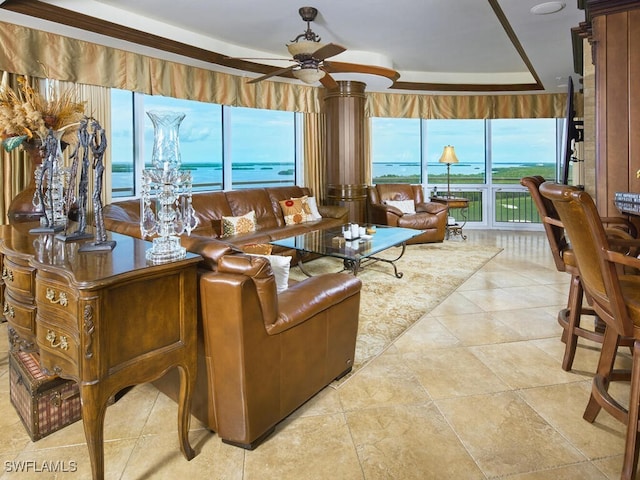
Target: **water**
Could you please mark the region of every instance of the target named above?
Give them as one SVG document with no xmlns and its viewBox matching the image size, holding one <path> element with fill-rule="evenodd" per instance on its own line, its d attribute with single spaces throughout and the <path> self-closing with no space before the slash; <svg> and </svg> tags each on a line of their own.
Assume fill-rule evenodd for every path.
<svg viewBox="0 0 640 480">
<path fill-rule="evenodd" d="M 236 187 L 245 184 L 251 187 L 260 187 L 284 185 L 293 185 L 295 181 L 294 164 L 266 163 L 246 163 L 235 166 L 232 173 L 233 181 Z M 220 189 L 222 184 L 222 164 L 183 164 L 183 168 L 191 170 L 194 191 Z M 131 189 L 133 182 L 133 172 L 121 171 L 126 166 L 114 164 L 114 170 L 112 174 L 112 191 L 126 191 Z"/>
<path fill-rule="evenodd" d="M 373 172 L 376 177 L 388 175 L 396 175 L 401 176 L 414 174 L 415 175 L 420 173 L 420 165 L 415 163 L 391 162 L 387 163 L 381 162 L 373 162 Z M 484 173 L 484 163 L 458 163 L 452 164 L 450 169 L 451 175 L 462 174 L 467 175 Z M 498 163 L 493 165 L 493 169 L 502 169 L 528 167 L 533 168 L 537 166 L 541 166 L 544 164 L 519 163 L 515 162 L 513 163 Z M 447 165 L 439 163 L 432 163 L 428 165 L 428 173 L 434 175 L 446 175 L 447 171 Z"/>
<path fill-rule="evenodd" d="M 283 185 L 293 185 L 295 180 L 293 166 L 292 164 L 271 163 L 245 163 L 237 165 L 232 174 L 234 185 L 239 186 L 243 184 L 253 187 L 259 187 Z M 222 164 L 207 165 L 203 164 L 184 164 L 184 168 L 191 170 L 195 190 L 203 190 L 220 189 L 222 184 Z M 388 163 L 377 162 L 373 163 L 373 173 L 375 177 L 390 175 L 403 176 L 420 174 L 420 165 L 415 163 L 393 162 Z M 114 191 L 131 188 L 133 175 L 131 172 L 120 172 L 116 163 L 112 178 L 112 187 Z M 481 174 L 485 165 L 476 163 L 458 163 L 451 166 L 451 175 L 462 174 Z M 494 169 L 530 167 L 530 169 L 543 164 L 519 163 L 501 163 L 493 165 Z M 447 164 L 433 163 L 428 166 L 428 173 L 434 175 L 447 175 Z"/>
</svg>

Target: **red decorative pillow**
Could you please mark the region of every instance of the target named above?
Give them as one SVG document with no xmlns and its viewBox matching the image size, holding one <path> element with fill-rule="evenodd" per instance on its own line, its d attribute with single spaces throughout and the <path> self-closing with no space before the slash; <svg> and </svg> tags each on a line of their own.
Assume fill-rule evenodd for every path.
<svg viewBox="0 0 640 480">
<path fill-rule="evenodd" d="M 279 202 L 284 216 L 285 222 L 287 225 L 298 224 L 306 222 L 308 214 L 306 212 L 301 198 L 290 198 L 292 199 L 283 200 Z"/>
</svg>

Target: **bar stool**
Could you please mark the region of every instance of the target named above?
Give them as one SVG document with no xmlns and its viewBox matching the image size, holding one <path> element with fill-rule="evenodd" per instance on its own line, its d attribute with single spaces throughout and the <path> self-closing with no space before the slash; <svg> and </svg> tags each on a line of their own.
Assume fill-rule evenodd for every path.
<svg viewBox="0 0 640 480">
<path fill-rule="evenodd" d="M 546 181 L 542 176 L 531 176 L 520 179 L 521 185 L 527 187 L 535 204 L 544 227 L 555 264 L 558 271 L 569 273 L 571 276 L 567 307 L 558 312 L 558 322 L 563 328 L 561 340 L 566 344 L 562 362 L 563 370 L 570 371 L 574 360 L 579 336 L 601 344 L 603 340 L 604 324 L 598 319 L 594 310 L 583 306 L 584 292 L 577 263 L 569 241 L 565 234 L 564 226 L 552 202 L 540 194 L 540 185 Z M 615 227 L 610 229 L 609 235 L 625 238 L 634 238 L 637 234 L 636 228 L 632 223 L 621 217 L 603 217 L 602 222 Z M 582 315 L 594 316 L 594 325 L 593 329 L 586 328 L 581 325 Z M 630 346 L 631 340 L 624 340 L 623 344 Z"/>
</svg>

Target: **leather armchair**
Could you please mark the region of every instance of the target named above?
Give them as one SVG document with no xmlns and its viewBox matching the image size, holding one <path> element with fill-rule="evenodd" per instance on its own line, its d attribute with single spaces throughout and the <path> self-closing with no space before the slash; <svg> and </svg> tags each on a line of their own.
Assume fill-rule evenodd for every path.
<svg viewBox="0 0 640 480">
<path fill-rule="evenodd" d="M 425 232 L 409 240 L 408 244 L 421 243 L 442 242 L 445 238 L 448 215 L 447 205 L 425 201 L 422 186 L 409 184 L 378 184 L 368 187 L 367 206 L 368 219 L 369 223 L 424 230 Z M 399 208 L 385 204 L 389 200 L 397 201 L 408 200 L 413 200 L 416 213 L 411 214 L 402 212 Z"/>
<path fill-rule="evenodd" d="M 353 363 L 359 312 L 361 281 L 352 275 L 344 273 L 327 274 L 309 278 L 290 285 L 288 289 L 278 295 L 270 262 L 264 258 L 238 254 L 224 256 L 218 260 L 217 271 L 204 272 L 200 279 L 200 286 L 206 379 L 199 377 L 207 382 L 206 394 L 210 396 L 213 408 L 192 412 L 227 443 L 245 448 L 252 449 L 273 431 L 276 424 L 331 382 L 350 372 Z M 196 387 L 196 396 L 203 391 L 201 385 Z M 195 397 L 194 405 L 200 404 Z"/>
</svg>

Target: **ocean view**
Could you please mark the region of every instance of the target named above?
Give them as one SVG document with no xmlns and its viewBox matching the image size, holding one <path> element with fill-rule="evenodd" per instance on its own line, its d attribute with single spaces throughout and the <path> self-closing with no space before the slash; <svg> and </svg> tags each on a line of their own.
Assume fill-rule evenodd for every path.
<svg viewBox="0 0 640 480">
<path fill-rule="evenodd" d="M 257 187 L 280 185 L 292 185 L 295 181 L 293 166 L 289 163 L 263 162 L 248 162 L 235 164 L 232 173 L 234 184 L 238 185 L 245 184 Z M 494 181 L 503 182 L 510 179 L 516 180 L 526 175 L 534 173 L 553 177 L 555 170 L 555 163 L 500 163 L 493 166 Z M 222 184 L 222 163 L 211 164 L 190 162 L 183 164 L 183 168 L 192 172 L 194 190 L 204 190 L 219 189 Z M 373 179 L 383 177 L 388 180 L 397 177 L 399 181 L 404 181 L 407 177 L 420 178 L 420 165 L 412 162 L 373 162 Z M 451 179 L 457 183 L 484 184 L 484 165 L 476 163 L 459 163 L 451 166 Z M 133 182 L 131 169 L 126 164 L 113 164 L 112 188 L 116 191 L 125 191 Z M 447 170 L 445 164 L 435 163 L 428 166 L 430 183 L 445 183 Z"/>
</svg>

